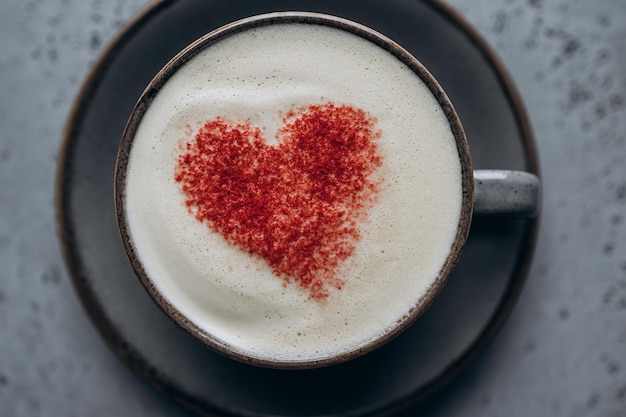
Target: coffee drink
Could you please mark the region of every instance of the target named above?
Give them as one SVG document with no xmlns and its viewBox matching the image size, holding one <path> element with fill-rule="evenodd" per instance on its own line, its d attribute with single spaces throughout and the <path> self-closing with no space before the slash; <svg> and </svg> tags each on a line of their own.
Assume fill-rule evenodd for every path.
<svg viewBox="0 0 626 417">
<path fill-rule="evenodd" d="M 445 100 L 435 94 L 432 82 L 389 48 L 340 24 L 293 20 L 241 26 L 193 47 L 162 73 L 147 104 L 126 133 L 125 141 L 133 141 L 124 164 L 121 211 L 123 236 L 127 241 L 132 263 L 159 303 L 184 327 L 191 328 L 210 345 L 237 358 L 261 364 L 311 364 L 369 349 L 369 344 L 396 333 L 397 323 L 432 301 L 431 293 L 445 280 L 464 241 L 467 197 L 463 187 L 467 176 L 460 136 L 451 123 Z"/>
</svg>

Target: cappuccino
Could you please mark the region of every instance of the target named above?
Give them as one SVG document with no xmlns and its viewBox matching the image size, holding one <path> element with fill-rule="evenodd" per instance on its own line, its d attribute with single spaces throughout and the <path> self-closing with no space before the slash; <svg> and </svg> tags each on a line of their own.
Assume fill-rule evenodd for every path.
<svg viewBox="0 0 626 417">
<path fill-rule="evenodd" d="M 441 276 L 458 236 L 463 202 L 462 169 L 457 142 L 444 109 L 422 78 L 392 53 L 364 37 L 339 27 L 297 22 L 255 26 L 212 41 L 168 77 L 140 119 L 128 157 L 124 193 L 124 214 L 133 254 L 155 290 L 181 317 L 212 338 L 214 345 L 260 361 L 292 363 L 321 361 L 345 353 L 355 352 L 394 329 L 398 321 L 409 315 Z"/>
</svg>

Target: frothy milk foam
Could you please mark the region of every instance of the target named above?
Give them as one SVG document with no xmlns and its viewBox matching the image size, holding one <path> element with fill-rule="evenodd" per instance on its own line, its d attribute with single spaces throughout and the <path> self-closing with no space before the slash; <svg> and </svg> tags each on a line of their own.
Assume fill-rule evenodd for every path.
<svg viewBox="0 0 626 417">
<path fill-rule="evenodd" d="M 461 168 L 454 138 L 444 112 L 423 82 L 393 55 L 366 40 L 342 30 L 319 25 L 288 23 L 251 29 L 220 40 L 195 56 L 172 76 L 158 94 L 140 123 L 128 162 L 126 197 L 127 222 L 137 252 L 146 272 L 163 296 L 199 327 L 243 353 L 262 358 L 289 361 L 315 360 L 358 347 L 383 333 L 412 309 L 440 272 L 456 236 L 461 209 Z M 323 304 L 310 298 L 308 291 L 294 284 L 287 284 L 275 275 L 265 261 L 242 251 L 190 215 L 180 188 L 174 177 L 181 140 L 190 140 L 189 128 L 219 117 L 261 126 L 268 141 L 275 137 L 286 111 L 306 105 L 329 102 L 354 106 L 375 116 L 381 135 L 377 143 L 384 162 L 377 172 L 383 179 L 377 201 L 360 227 L 361 238 L 353 255 L 340 267 L 345 286 L 339 290 L 333 289 Z"/>
</svg>

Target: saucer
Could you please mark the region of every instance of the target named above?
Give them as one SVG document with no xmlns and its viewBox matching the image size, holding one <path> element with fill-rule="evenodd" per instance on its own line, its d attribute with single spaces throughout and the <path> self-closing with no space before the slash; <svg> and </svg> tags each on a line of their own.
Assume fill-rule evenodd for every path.
<svg viewBox="0 0 626 417">
<path fill-rule="evenodd" d="M 466 129 L 475 168 L 514 169 L 538 173 L 538 162 L 533 139 L 521 102 L 505 71 L 486 44 L 456 13 L 435 1 L 394 0 L 304 1 L 262 0 L 248 1 L 169 0 L 152 3 L 124 28 L 98 60 L 82 88 L 69 119 L 60 158 L 57 182 L 57 204 L 59 227 L 66 260 L 76 290 L 92 320 L 110 347 L 132 370 L 158 390 L 201 414 L 246 416 L 377 415 L 408 409 L 419 410 L 420 400 L 442 388 L 458 374 L 494 336 L 507 317 L 524 284 L 536 238 L 538 219 L 475 218 L 461 262 L 433 306 L 408 330 L 378 350 L 347 363 L 313 370 L 285 371 L 261 368 L 233 361 L 211 351 L 175 325 L 150 298 L 131 269 L 117 231 L 113 205 L 113 177 L 117 147 L 127 119 L 140 93 L 159 69 L 183 47 L 214 28 L 246 16 L 280 10 L 308 10 L 337 15 L 362 23 L 387 35 L 408 49 L 435 75 L 451 98 Z"/>
</svg>

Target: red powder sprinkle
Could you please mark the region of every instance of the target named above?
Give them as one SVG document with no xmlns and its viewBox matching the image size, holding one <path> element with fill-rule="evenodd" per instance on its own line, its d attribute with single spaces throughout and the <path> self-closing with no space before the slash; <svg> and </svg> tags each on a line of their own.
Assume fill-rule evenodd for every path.
<svg viewBox="0 0 626 417">
<path fill-rule="evenodd" d="M 375 203 L 380 181 L 373 175 L 382 162 L 375 140 L 381 135 L 375 128 L 375 119 L 362 110 L 349 106 L 328 104 L 310 105 L 287 113 L 277 135 L 278 145 L 267 145 L 259 128 L 248 123 L 232 125 L 221 118 L 205 122 L 191 142 L 184 143 L 175 172 L 175 180 L 180 183 L 190 213 L 235 246 L 268 262 L 274 273 L 286 283 L 294 282 L 310 291 L 310 297 L 323 302 L 329 295 L 329 287 L 341 289 L 344 282 L 338 275 L 338 266 L 352 255 L 360 236 L 357 225 L 366 218 L 368 209 Z"/>
</svg>

